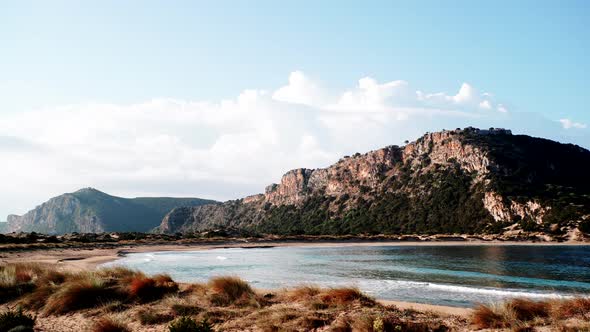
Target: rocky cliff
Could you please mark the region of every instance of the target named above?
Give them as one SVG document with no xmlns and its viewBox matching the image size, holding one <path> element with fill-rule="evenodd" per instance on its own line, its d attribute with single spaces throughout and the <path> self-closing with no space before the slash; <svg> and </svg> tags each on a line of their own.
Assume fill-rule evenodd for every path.
<svg viewBox="0 0 590 332">
<path fill-rule="evenodd" d="M 287 172 L 278 184 L 269 184 L 264 193 L 221 204 L 173 209 L 155 231 L 164 233 L 200 231 L 228 227 L 267 233 L 286 234 L 433 233 L 462 233 L 499 232 L 520 230 L 564 234 L 577 230 L 587 232 L 590 227 L 590 177 L 586 174 L 590 166 L 590 152 L 580 147 L 522 135 L 514 135 L 509 130 L 468 128 L 430 133 L 404 146 L 390 146 L 374 151 L 345 157 L 332 166 L 322 169 L 297 169 Z"/>
<path fill-rule="evenodd" d="M 35 232 L 49 234 L 61 234 L 74 232 L 85 233 L 97 233 L 111 231 L 128 232 L 132 231 L 141 232 L 146 232 L 159 224 L 166 213 L 176 207 L 183 206 L 195 206 L 214 202 L 215 201 L 192 198 L 156 198 L 152 197 L 128 199 L 109 195 L 92 188 L 86 188 L 72 193 L 67 193 L 53 198 L 21 216 L 9 215 L 7 221 L 2 230 L 6 233 L 11 232 Z"/>
</svg>

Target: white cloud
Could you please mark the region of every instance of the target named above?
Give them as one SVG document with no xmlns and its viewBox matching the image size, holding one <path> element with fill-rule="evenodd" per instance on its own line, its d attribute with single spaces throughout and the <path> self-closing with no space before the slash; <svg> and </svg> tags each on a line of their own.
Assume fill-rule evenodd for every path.
<svg viewBox="0 0 590 332">
<path fill-rule="evenodd" d="M 489 100 L 485 100 L 481 102 L 480 101 L 479 106 L 480 108 L 488 110 L 492 109 L 492 106 Z"/>
<path fill-rule="evenodd" d="M 502 104 L 498 104 L 497 107 L 497 111 L 499 112 L 506 113 L 508 112 L 507 108 L 503 105 Z"/>
<path fill-rule="evenodd" d="M 407 82 L 400 80 L 388 82 L 380 85 L 375 79 L 368 77 L 360 79 L 356 88 L 345 92 L 338 98 L 337 102 L 328 108 L 347 111 L 353 110 L 374 111 L 384 110 L 407 100 L 409 93 Z"/>
<path fill-rule="evenodd" d="M 278 181 L 284 172 L 295 167 L 324 167 L 334 162 L 343 155 L 366 151 L 417 138 L 425 132 L 466 126 L 528 128 L 532 122 L 530 117 L 519 119 L 494 102 L 492 94 L 479 92 L 467 83 L 463 84 L 456 95 L 422 93 L 411 88 L 408 82 L 399 80 L 381 83 L 370 77 L 360 79 L 356 85 L 338 93 L 330 93 L 301 72 L 292 72 L 287 85 L 273 91 L 247 90 L 232 99 L 211 102 L 170 99 L 156 99 L 132 105 L 95 104 L 74 105 L 16 113 L 0 113 L 0 169 L 2 188 L 0 195 L 0 220 L 9 212 L 22 213 L 52 196 L 90 185 L 117 195 L 157 195 L 196 196 L 220 199 L 231 199 L 262 191 L 266 184 Z M 585 125 L 563 119 L 562 126 L 576 129 Z"/>
<path fill-rule="evenodd" d="M 294 71 L 289 75 L 288 85 L 282 87 L 275 91 L 273 95 L 273 99 L 280 101 L 291 103 L 307 105 L 314 105 L 323 104 L 325 96 L 319 85 L 309 78 L 301 71 Z"/>
<path fill-rule="evenodd" d="M 416 96 L 418 100 L 428 104 L 450 107 L 466 108 L 469 109 L 477 108 L 485 110 L 490 110 L 494 108 L 493 95 L 486 92 L 481 93 L 476 89 L 467 83 L 463 83 L 456 95 L 448 95 L 442 92 L 428 94 L 421 91 L 416 91 Z M 497 104 L 496 109 L 501 112 L 507 112 L 506 107 L 499 107 L 502 106 Z"/>
<path fill-rule="evenodd" d="M 560 119 L 559 121 L 564 129 L 569 129 L 573 128 L 578 129 L 583 129 L 587 128 L 587 125 L 582 123 L 572 121 L 572 120 L 565 118 L 564 119 Z"/>
</svg>

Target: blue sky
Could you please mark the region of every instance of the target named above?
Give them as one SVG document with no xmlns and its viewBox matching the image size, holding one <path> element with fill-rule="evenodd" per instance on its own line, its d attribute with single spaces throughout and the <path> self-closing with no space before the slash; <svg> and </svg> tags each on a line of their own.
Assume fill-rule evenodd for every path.
<svg viewBox="0 0 590 332">
<path fill-rule="evenodd" d="M 74 1 L 18 1 L 3 4 L 0 13 L 0 39 L 3 45 L 0 66 L 0 98 L 4 110 L 19 110 L 37 106 L 66 104 L 91 100 L 105 102 L 135 102 L 155 97 L 175 97 L 187 99 L 210 99 L 233 96 L 246 88 L 275 87 L 292 70 L 303 70 L 339 88 L 367 74 L 380 80 L 403 79 L 412 82 L 426 90 L 451 92 L 463 81 L 483 87 L 507 99 L 514 109 L 543 113 L 552 118 L 570 117 L 589 123 L 587 84 L 590 70 L 589 3 L 585 1 L 492 1 L 450 1 L 381 2 L 301 1 L 287 3 L 272 1 L 171 1 L 102 1 L 93 3 Z"/>
<path fill-rule="evenodd" d="M 17 1 L 0 3 L 0 158 L 14 161 L 0 167 L 4 192 L 0 193 L 0 220 L 10 212 L 21 213 L 51 196 L 90 185 L 120 195 L 181 195 L 227 199 L 262 191 L 265 184 L 278 181 L 282 173 L 293 167 L 325 167 L 340 156 L 418 137 L 422 132 L 469 125 L 510 127 L 519 133 L 541 136 L 590 147 L 587 76 L 590 71 L 590 1 L 448 1 L 355 1 L 203 1 Z M 334 110 L 349 112 L 335 117 Z"/>
</svg>

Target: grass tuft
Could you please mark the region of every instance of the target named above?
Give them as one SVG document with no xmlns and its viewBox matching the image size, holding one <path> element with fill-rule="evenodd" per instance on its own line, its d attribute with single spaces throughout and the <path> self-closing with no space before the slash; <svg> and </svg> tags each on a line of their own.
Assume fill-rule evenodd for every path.
<svg viewBox="0 0 590 332">
<path fill-rule="evenodd" d="M 505 306 L 513 311 L 515 316 L 517 320 L 524 321 L 529 321 L 535 318 L 539 317 L 543 318 L 549 316 L 550 306 L 549 302 L 541 301 L 533 301 L 526 299 L 514 299 L 505 303 Z"/>
<path fill-rule="evenodd" d="M 306 285 L 308 286 L 301 286 L 288 291 L 287 294 L 288 299 L 292 301 L 299 301 L 297 302 L 307 301 L 311 299 L 320 293 L 320 289 L 318 287 L 312 286 Z"/>
<path fill-rule="evenodd" d="M 361 305 L 366 306 L 373 306 L 376 302 L 371 298 L 364 294 L 357 288 L 349 287 L 343 288 L 333 288 L 321 293 L 320 296 L 321 301 L 326 304 L 332 306 L 337 305 L 347 305 L 351 304 L 357 300 Z"/>
<path fill-rule="evenodd" d="M 7 311 L 0 314 L 0 331 L 9 331 L 15 328 L 20 327 L 24 330 L 32 330 L 35 324 L 35 317 L 28 315 L 23 313 L 21 309 L 19 309 L 12 311 Z"/>
<path fill-rule="evenodd" d="M 120 299 L 125 296 L 117 288 L 109 286 L 100 279 L 90 278 L 85 279 L 68 281 L 62 285 L 59 289 L 48 298 L 43 310 L 44 315 L 57 315 L 82 309 L 97 307 L 103 304 L 111 301 Z"/>
<path fill-rule="evenodd" d="M 505 317 L 505 316 L 498 312 L 497 308 L 485 305 L 478 305 L 474 310 L 471 319 L 472 324 L 476 326 L 478 329 L 493 328 L 501 328 L 506 327 L 507 323 Z"/>
<path fill-rule="evenodd" d="M 12 265 L 0 266 L 0 303 L 4 303 L 30 292 L 35 288 L 34 281 L 42 272 L 41 266 L 37 264 L 10 264 Z"/>
<path fill-rule="evenodd" d="M 128 291 L 130 296 L 137 299 L 141 302 L 148 302 L 160 299 L 166 294 L 176 292 L 178 291 L 178 284 L 173 281 L 168 275 L 159 275 L 152 278 L 150 278 L 143 276 L 138 276 L 133 278 L 130 283 Z"/>
<path fill-rule="evenodd" d="M 103 317 L 98 320 L 94 325 L 91 332 L 131 332 L 131 330 L 122 322 L 107 317 Z"/>
<path fill-rule="evenodd" d="M 24 308 L 32 310 L 41 310 L 46 304 L 47 300 L 50 296 L 56 292 L 57 288 L 56 286 L 48 285 L 43 285 L 38 287 L 30 293 L 23 296 L 19 302 Z"/>
<path fill-rule="evenodd" d="M 551 312 L 551 316 L 557 319 L 567 319 L 577 317 L 581 317 L 590 315 L 590 298 L 575 298 L 575 299 L 556 301 L 553 304 Z M 590 316 L 586 318 L 590 320 Z"/>
<path fill-rule="evenodd" d="M 241 279 L 236 277 L 215 277 L 209 281 L 209 287 L 212 293 L 210 296 L 210 302 L 215 305 L 221 306 L 225 306 L 233 304 L 251 304 L 251 300 L 255 300 L 255 294 L 249 284 Z"/>
<path fill-rule="evenodd" d="M 489 306 L 485 305 L 481 305 L 475 308 L 471 318 L 472 324 L 481 329 L 488 328 L 506 328 L 510 327 L 514 329 L 533 327 L 532 325 L 541 324 L 557 325 L 558 321 L 574 318 L 578 318 L 582 320 L 588 320 L 590 317 L 590 299 L 586 298 L 575 298 L 572 299 L 556 301 L 535 301 L 527 299 L 513 299 L 502 304 Z"/>
</svg>

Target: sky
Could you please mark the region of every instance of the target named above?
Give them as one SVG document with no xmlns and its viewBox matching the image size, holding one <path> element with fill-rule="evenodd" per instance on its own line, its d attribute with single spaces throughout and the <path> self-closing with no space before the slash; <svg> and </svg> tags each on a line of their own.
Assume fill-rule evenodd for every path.
<svg viewBox="0 0 590 332">
<path fill-rule="evenodd" d="M 343 156 L 418 138 L 425 132 L 469 126 L 510 128 L 516 133 L 544 137 L 590 148 L 588 76 L 590 66 L 590 1 L 411 1 L 201 1 L 26 1 L 0 2 L 0 220 L 10 213 L 22 214 L 51 197 L 89 186 L 121 196 L 189 196 L 226 200 L 260 192 L 289 169 L 326 167 Z"/>
</svg>

